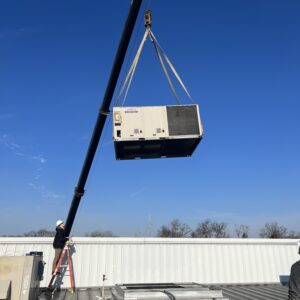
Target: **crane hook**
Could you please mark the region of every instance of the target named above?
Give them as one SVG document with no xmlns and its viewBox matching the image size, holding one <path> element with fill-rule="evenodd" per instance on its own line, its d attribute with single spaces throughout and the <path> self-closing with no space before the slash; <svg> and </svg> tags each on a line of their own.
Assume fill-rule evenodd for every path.
<svg viewBox="0 0 300 300">
<path fill-rule="evenodd" d="M 152 14 L 151 10 L 146 10 L 144 14 L 144 22 L 146 29 L 149 29 L 151 27 L 152 19 Z"/>
</svg>

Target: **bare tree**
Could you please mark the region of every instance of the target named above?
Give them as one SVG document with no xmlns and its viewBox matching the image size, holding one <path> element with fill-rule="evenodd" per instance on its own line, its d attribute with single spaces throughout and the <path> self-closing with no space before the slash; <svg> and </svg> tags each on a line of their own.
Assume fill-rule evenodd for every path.
<svg viewBox="0 0 300 300">
<path fill-rule="evenodd" d="M 191 232 L 191 229 L 187 224 L 183 223 L 178 219 L 174 219 L 169 225 L 163 225 L 158 231 L 157 236 L 160 237 L 174 237 L 172 238 L 181 237 L 189 237 Z"/>
<path fill-rule="evenodd" d="M 203 238 L 212 238 L 213 236 L 212 222 L 208 219 L 207 219 L 202 222 L 198 223 L 198 224 L 195 230 L 193 231 L 192 236 L 192 237 Z"/>
<path fill-rule="evenodd" d="M 249 236 L 249 226 L 247 225 L 243 225 L 244 224 L 237 226 L 236 224 L 235 227 L 235 232 L 237 237 L 240 238 L 248 238 Z"/>
<path fill-rule="evenodd" d="M 85 236 L 88 237 L 114 237 L 115 235 L 110 231 L 106 231 L 96 230 L 98 231 L 94 231 L 90 233 L 86 233 Z"/>
<path fill-rule="evenodd" d="M 192 237 L 199 238 L 225 238 L 229 237 L 228 233 L 227 232 L 227 224 L 223 222 L 218 222 L 214 221 L 214 222 L 208 219 L 207 219 L 197 224 L 196 228 L 192 233 Z"/>
<path fill-rule="evenodd" d="M 171 228 L 170 230 L 169 226 L 165 225 L 162 225 L 158 231 L 157 234 L 158 237 L 171 237 Z"/>
<path fill-rule="evenodd" d="M 50 231 L 45 229 L 41 229 L 37 231 L 33 231 L 33 230 L 23 234 L 24 237 L 53 237 L 55 236 L 55 232 L 54 231 Z"/>
<path fill-rule="evenodd" d="M 21 237 L 25 235 L 16 234 L 18 235 L 8 234 L 1 234 L 0 237 Z"/>
<path fill-rule="evenodd" d="M 292 230 L 291 231 L 290 230 L 286 236 L 286 238 L 297 239 L 299 239 L 300 237 L 300 232 L 298 232 L 298 233 Z"/>
<path fill-rule="evenodd" d="M 213 222 L 212 225 L 212 229 L 216 238 L 228 238 L 229 236 L 226 231 L 227 229 L 227 224 L 223 222 Z"/>
<path fill-rule="evenodd" d="M 277 221 L 274 221 L 270 223 L 266 223 L 264 227 L 260 230 L 260 237 L 265 238 L 286 238 L 287 236 L 287 228 L 283 226 L 279 225 Z"/>
</svg>

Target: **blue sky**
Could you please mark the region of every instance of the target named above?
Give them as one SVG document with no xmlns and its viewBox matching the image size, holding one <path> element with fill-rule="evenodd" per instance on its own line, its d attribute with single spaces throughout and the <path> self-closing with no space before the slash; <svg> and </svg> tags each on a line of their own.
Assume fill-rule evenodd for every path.
<svg viewBox="0 0 300 300">
<path fill-rule="evenodd" d="M 290 229 L 300 231 L 300 184 L 300 143 L 299 139 L 300 123 L 300 34 L 299 1 L 256 0 L 164 1 L 153 0 L 144 2 L 126 58 L 119 83 L 124 80 L 125 74 L 144 32 L 142 11 L 147 7 L 153 10 L 153 32 L 171 59 L 195 101 L 200 105 L 205 137 L 191 158 L 126 161 L 115 161 L 114 156 L 111 121 L 107 122 L 73 229 L 74 235 L 96 230 L 111 230 L 118 235 L 146 235 L 150 218 L 154 235 L 159 226 L 178 218 L 192 227 L 205 218 L 228 222 L 232 231 L 234 224 L 246 224 L 250 226 L 250 235 L 255 236 L 264 223 L 275 220 Z M 30 1 L 1 1 L 0 6 L 0 167 L 1 206 L 0 234 L 17 234 L 42 228 L 53 229 L 56 219 L 66 218 L 110 72 L 130 1 Z M 125 105 L 159 105 L 176 104 L 149 40 L 145 46 Z M 183 103 L 189 102 L 176 85 Z"/>
</svg>

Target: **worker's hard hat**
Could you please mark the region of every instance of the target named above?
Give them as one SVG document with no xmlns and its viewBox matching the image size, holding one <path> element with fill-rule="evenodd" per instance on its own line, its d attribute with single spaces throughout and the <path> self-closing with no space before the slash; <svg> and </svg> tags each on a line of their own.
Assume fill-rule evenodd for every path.
<svg viewBox="0 0 300 300">
<path fill-rule="evenodd" d="M 63 221 L 62 220 L 58 220 L 56 223 L 56 227 L 57 227 L 63 223 Z"/>
</svg>

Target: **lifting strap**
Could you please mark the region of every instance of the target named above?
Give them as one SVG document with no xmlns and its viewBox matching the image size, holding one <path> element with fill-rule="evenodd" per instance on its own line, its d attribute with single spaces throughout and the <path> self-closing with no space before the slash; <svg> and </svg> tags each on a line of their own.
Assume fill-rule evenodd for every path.
<svg viewBox="0 0 300 300">
<path fill-rule="evenodd" d="M 166 68 L 160 53 L 157 46 L 156 41 L 150 30 L 149 31 L 149 35 L 155 50 L 157 54 L 163 70 L 166 76 L 171 89 L 175 97 L 176 101 L 179 106 L 180 102 L 180 101 L 178 96 L 173 85 Z"/>
<path fill-rule="evenodd" d="M 146 40 L 148 35 L 148 31 L 146 30 L 143 37 L 139 47 L 136 54 L 134 58 L 131 66 L 129 70 L 125 80 L 119 93 L 116 102 L 116 107 L 124 90 L 127 84 L 127 86 L 127 87 L 122 104 L 122 106 L 124 105 L 126 97 L 127 97 L 128 91 L 131 84 L 132 79 L 141 53 Z"/>
<path fill-rule="evenodd" d="M 173 73 L 176 78 L 180 84 L 190 100 L 193 104 L 194 102 L 183 82 L 178 73 L 177 73 L 175 68 L 169 59 L 166 53 L 160 45 L 154 35 L 152 31 L 150 31 L 151 36 L 161 51 L 165 59 Z"/>
<path fill-rule="evenodd" d="M 151 26 L 151 18 L 150 21 L 146 17 L 147 11 L 145 14 L 145 23 L 146 29 L 143 37 L 139 47 L 123 84 L 117 97 L 115 105 L 116 107 L 124 91 L 126 86 L 127 86 L 122 103 L 122 107 L 124 105 L 132 80 L 144 45 L 148 37 L 148 35 L 152 43 L 161 65 L 167 79 L 171 89 L 175 97 L 177 104 L 181 104 L 179 98 L 176 92 L 164 62 L 163 59 L 164 58 L 174 75 L 192 103 L 194 102 L 182 80 L 176 71 L 175 68 L 168 57 L 166 53 L 160 45 L 154 35 L 150 28 Z"/>
</svg>

